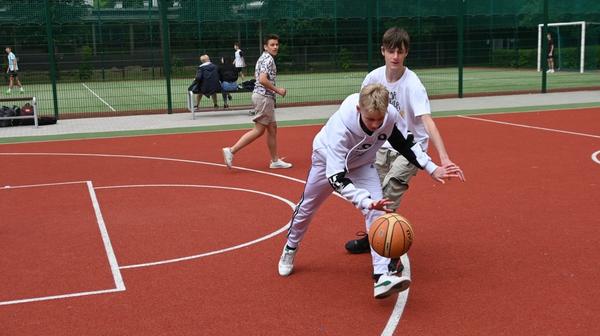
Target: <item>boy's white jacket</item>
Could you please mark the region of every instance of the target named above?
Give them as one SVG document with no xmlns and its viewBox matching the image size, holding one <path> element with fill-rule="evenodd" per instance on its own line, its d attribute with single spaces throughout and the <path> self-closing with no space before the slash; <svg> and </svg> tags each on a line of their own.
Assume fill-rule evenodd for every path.
<svg viewBox="0 0 600 336">
<path fill-rule="evenodd" d="M 354 168 L 374 163 L 377 151 L 388 139 L 392 133 L 395 124 L 405 138 L 407 134 L 406 126 L 398 112 L 393 106 L 389 105 L 382 125 L 370 135 L 363 130 L 360 124 L 360 114 L 357 110 L 360 95 L 356 93 L 347 97 L 341 104 L 339 109 L 332 115 L 325 125 L 315 137 L 313 143 L 313 154 L 316 160 L 326 164 L 326 175 L 328 179 L 335 175 L 346 172 L 350 172 Z M 336 190 L 361 209 L 367 209 L 373 201 L 366 190 L 357 189 L 352 185 L 345 185 L 342 190 Z M 420 165 L 431 174 L 437 167 L 417 143 L 411 149 L 415 154 Z"/>
</svg>

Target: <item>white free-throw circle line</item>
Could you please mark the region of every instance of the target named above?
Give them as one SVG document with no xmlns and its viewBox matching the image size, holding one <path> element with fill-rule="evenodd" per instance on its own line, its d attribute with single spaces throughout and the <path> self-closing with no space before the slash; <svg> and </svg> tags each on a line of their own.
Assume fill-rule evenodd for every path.
<svg viewBox="0 0 600 336">
<path fill-rule="evenodd" d="M 277 230 L 264 236 L 254 240 L 226 248 L 205 253 L 192 255 L 184 257 L 168 259 L 159 261 L 151 262 L 129 265 L 119 266 L 119 269 L 126 269 L 146 267 L 173 263 L 190 260 L 223 253 L 249 246 L 273 237 L 286 230 L 289 225 L 288 221 L 284 226 Z M 248 192 L 262 195 L 274 198 L 288 204 L 293 210 L 296 205 L 292 202 L 279 196 L 264 192 L 242 188 L 207 185 L 175 184 L 145 184 L 141 185 L 130 185 L 110 186 L 96 187 L 97 190 L 102 189 L 132 188 L 153 187 L 175 187 L 198 188 L 206 188 L 232 190 Z"/>
<path fill-rule="evenodd" d="M 596 151 L 597 152 L 592 153 L 591 157 L 594 162 L 600 164 L 600 150 Z"/>
</svg>

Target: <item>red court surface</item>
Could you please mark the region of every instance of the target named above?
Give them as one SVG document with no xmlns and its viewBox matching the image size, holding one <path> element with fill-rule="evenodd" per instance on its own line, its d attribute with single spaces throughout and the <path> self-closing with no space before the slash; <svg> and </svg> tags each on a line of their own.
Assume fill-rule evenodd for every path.
<svg viewBox="0 0 600 336">
<path fill-rule="evenodd" d="M 347 254 L 342 245 L 364 227 L 359 212 L 344 200 L 333 196 L 321 207 L 298 253 L 293 274 L 286 279 L 277 275 L 277 263 L 285 238 L 285 226 L 300 195 L 310 163 L 310 146 L 319 126 L 279 128 L 279 153 L 296 166 L 289 170 L 270 171 L 263 138 L 236 155 L 232 171 L 223 166 L 220 148 L 234 142 L 244 131 L 234 131 L 6 145 L 0 145 L 0 250 L 2 254 L 0 292 L 0 323 L 3 335 L 453 335 L 599 335 L 600 288 L 597 284 L 600 249 L 600 110 L 583 109 L 532 113 L 440 118 L 436 120 L 452 158 L 464 169 L 468 182 L 451 181 L 441 186 L 420 172 L 401 206 L 401 213 L 412 221 L 416 236 L 409 254 L 412 285 L 409 291 L 385 300 L 372 299 L 370 256 Z"/>
</svg>

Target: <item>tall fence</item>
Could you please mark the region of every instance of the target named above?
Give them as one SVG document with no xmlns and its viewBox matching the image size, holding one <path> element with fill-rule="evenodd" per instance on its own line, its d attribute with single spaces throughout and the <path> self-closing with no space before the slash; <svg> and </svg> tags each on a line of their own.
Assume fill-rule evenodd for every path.
<svg viewBox="0 0 600 336">
<path fill-rule="evenodd" d="M 265 0 L 261 1 L 207 0 L 1 0 L 0 5 L 0 43 L 10 46 L 18 58 L 19 76 L 27 95 L 36 95 L 41 115 L 54 115 L 61 118 L 176 112 L 185 110 L 187 88 L 192 83 L 201 54 L 208 54 L 213 62 L 219 64 L 222 56 L 234 56 L 233 43 L 239 41 L 248 65 L 244 72 L 244 79 L 254 78 L 254 63 L 262 52 L 262 38 L 270 32 L 281 36 L 279 53 L 276 59 L 278 70 L 278 85 L 288 88 L 288 96 L 277 101 L 279 106 L 339 102 L 349 94 L 357 91 L 367 71 L 384 64 L 380 49 L 381 35 L 390 26 L 401 26 L 409 32 L 412 40 L 406 65 L 417 72 L 432 97 L 450 97 L 600 88 L 600 2 L 596 0 L 559 1 L 555 0 L 415 0 L 409 1 L 387 0 Z M 546 73 L 546 32 L 551 33 L 556 50 L 556 73 Z M 250 106 L 250 93 L 235 93 L 230 104 L 232 108 Z M 212 103 L 204 99 L 200 105 L 212 109 Z M 2 57 L 2 71 L 6 70 L 7 59 Z"/>
</svg>

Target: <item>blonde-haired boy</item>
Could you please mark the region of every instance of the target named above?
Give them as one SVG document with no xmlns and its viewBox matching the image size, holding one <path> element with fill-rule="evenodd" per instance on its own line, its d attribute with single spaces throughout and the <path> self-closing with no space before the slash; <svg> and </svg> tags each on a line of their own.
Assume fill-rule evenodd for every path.
<svg viewBox="0 0 600 336">
<path fill-rule="evenodd" d="M 301 242 L 316 211 L 333 190 L 355 205 L 365 215 L 365 224 L 367 231 L 375 218 L 390 210 L 386 207 L 390 202 L 383 198 L 378 174 L 373 165 L 377 151 L 387 140 L 416 165 L 428 171 L 434 179 L 440 180 L 456 176 L 453 170 L 437 166 L 419 146 L 406 141 L 406 130 L 399 130 L 396 125 L 401 118 L 397 110 L 388 104 L 389 92 L 382 84 L 366 85 L 359 93 L 348 96 L 315 137 L 313 144 L 312 163 L 303 194 L 293 213 L 287 237 L 279 263 L 278 268 L 280 276 L 287 276 L 291 274 L 296 253 Z M 388 273 L 389 259 L 382 257 L 371 250 L 375 298 L 384 298 L 408 288 L 411 279 Z"/>
</svg>

